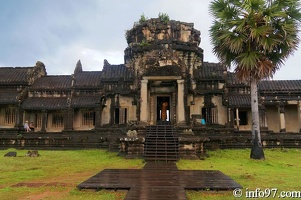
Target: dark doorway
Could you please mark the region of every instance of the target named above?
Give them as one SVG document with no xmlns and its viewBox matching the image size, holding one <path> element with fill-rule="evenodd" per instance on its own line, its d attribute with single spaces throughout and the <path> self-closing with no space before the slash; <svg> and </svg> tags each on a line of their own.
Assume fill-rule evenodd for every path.
<svg viewBox="0 0 301 200">
<path fill-rule="evenodd" d="M 127 108 L 115 108 L 114 119 L 114 123 L 117 124 L 126 124 L 127 122 Z"/>
<path fill-rule="evenodd" d="M 246 111 L 239 111 L 238 115 L 239 113 L 238 119 L 239 117 L 239 125 L 248 125 L 248 112 Z M 234 118 L 237 119 L 236 112 L 235 110 L 234 113 Z"/>
<path fill-rule="evenodd" d="M 158 96 L 157 99 L 157 121 L 160 122 L 169 122 L 170 120 L 170 97 L 168 96 Z"/>
</svg>

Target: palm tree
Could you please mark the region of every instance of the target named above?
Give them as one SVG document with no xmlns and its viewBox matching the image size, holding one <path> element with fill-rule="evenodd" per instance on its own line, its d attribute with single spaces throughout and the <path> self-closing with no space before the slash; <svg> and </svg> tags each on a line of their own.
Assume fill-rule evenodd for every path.
<svg viewBox="0 0 301 200">
<path fill-rule="evenodd" d="M 214 18 L 213 24 L 210 29 L 211 42 L 213 45 L 213 51 L 220 61 L 229 68 L 233 67 L 235 73 L 238 79 L 250 83 L 251 95 L 252 125 L 252 146 L 250 158 L 257 159 L 265 159 L 261 141 L 261 137 L 259 123 L 258 98 L 258 84 L 260 80 L 271 78 L 288 57 L 298 48 L 299 39 L 298 35 L 301 16 L 300 11 L 300 2 L 297 0 L 214 0 L 210 5 L 210 13 Z"/>
</svg>

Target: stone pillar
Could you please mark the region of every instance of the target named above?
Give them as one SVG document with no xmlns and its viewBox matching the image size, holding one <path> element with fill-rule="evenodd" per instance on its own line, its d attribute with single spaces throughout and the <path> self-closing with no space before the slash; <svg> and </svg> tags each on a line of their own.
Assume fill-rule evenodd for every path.
<svg viewBox="0 0 301 200">
<path fill-rule="evenodd" d="M 65 112 L 65 121 L 64 119 L 65 125 L 64 130 L 73 130 L 73 116 L 74 110 L 72 108 L 68 107 Z"/>
<path fill-rule="evenodd" d="M 113 125 L 115 122 L 115 109 L 114 111 L 115 107 L 115 96 L 111 96 L 110 99 L 110 125 Z"/>
<path fill-rule="evenodd" d="M 227 108 L 227 124 L 230 124 L 231 120 L 231 109 L 229 108 Z"/>
<path fill-rule="evenodd" d="M 184 100 L 184 80 L 177 80 L 178 88 L 178 96 L 177 100 L 178 98 L 177 107 L 177 122 L 180 123 L 185 123 L 185 117 Z"/>
<path fill-rule="evenodd" d="M 148 92 L 147 90 L 148 80 L 141 80 L 141 93 L 140 100 L 141 104 L 140 109 L 140 121 L 143 122 L 147 122 L 148 120 Z"/>
<path fill-rule="evenodd" d="M 237 127 L 238 131 L 239 130 L 240 122 L 239 114 L 239 110 L 240 109 L 236 108 L 236 123 L 235 123 Z"/>
<path fill-rule="evenodd" d="M 171 113 L 171 120 L 172 124 L 176 124 L 177 120 L 176 122 L 176 112 L 177 108 L 176 107 L 177 103 L 176 105 L 176 92 L 174 92 L 172 93 L 171 106 L 172 104 Z"/>
<path fill-rule="evenodd" d="M 46 110 L 42 110 L 42 123 L 41 132 L 46 132 L 47 118 L 47 111 Z"/>
<path fill-rule="evenodd" d="M 234 112 L 233 108 L 228 108 L 228 113 L 227 117 L 228 119 L 227 126 L 230 127 L 234 127 L 235 123 L 234 125 Z"/>
<path fill-rule="evenodd" d="M 284 105 L 280 105 L 279 107 L 280 111 L 280 132 L 286 132 L 285 121 L 285 112 Z"/>
<path fill-rule="evenodd" d="M 298 118 L 299 130 L 301 133 L 301 101 L 298 101 L 298 106 L 297 104 L 298 110 Z"/>
<path fill-rule="evenodd" d="M 155 120 L 156 118 L 155 113 L 154 111 L 156 110 L 155 103 L 155 99 L 152 95 L 150 98 L 150 125 L 154 125 L 155 124 Z"/>
<path fill-rule="evenodd" d="M 101 127 L 101 107 L 102 105 L 101 104 L 99 105 L 95 108 L 95 127 L 96 129 Z"/>
<path fill-rule="evenodd" d="M 16 117 L 15 128 L 19 129 L 17 130 L 19 131 L 23 129 L 23 110 L 21 108 L 21 102 L 19 99 L 19 102 L 16 113 Z"/>
</svg>

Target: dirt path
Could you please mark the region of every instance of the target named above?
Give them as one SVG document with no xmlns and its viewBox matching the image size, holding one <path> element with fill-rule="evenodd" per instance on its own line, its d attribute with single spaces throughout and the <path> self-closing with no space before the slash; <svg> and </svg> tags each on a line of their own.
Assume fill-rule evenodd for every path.
<svg viewBox="0 0 301 200">
<path fill-rule="evenodd" d="M 56 177 L 45 179 L 37 180 L 29 182 L 21 182 L 13 185 L 10 187 L 27 187 L 29 192 L 29 194 L 23 197 L 16 199 L 23 200 L 23 199 L 30 200 L 53 199 L 61 199 L 65 196 L 66 196 L 74 189 L 75 189 L 78 184 L 79 183 L 84 180 L 93 175 L 90 174 L 92 173 L 80 173 L 70 176 L 64 176 Z M 41 190 L 40 192 L 36 190 L 30 192 L 30 188 L 40 188 Z"/>
</svg>

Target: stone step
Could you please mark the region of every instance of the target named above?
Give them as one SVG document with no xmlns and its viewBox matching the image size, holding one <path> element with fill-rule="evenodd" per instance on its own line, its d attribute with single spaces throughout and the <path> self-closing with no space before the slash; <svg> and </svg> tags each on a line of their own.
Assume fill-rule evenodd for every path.
<svg viewBox="0 0 301 200">
<path fill-rule="evenodd" d="M 179 155 L 178 151 L 179 147 L 179 144 L 177 134 L 173 126 L 169 125 L 158 125 L 154 126 L 148 126 L 146 129 L 146 135 L 144 147 L 144 157 L 146 161 L 174 161 L 178 160 Z"/>
</svg>

